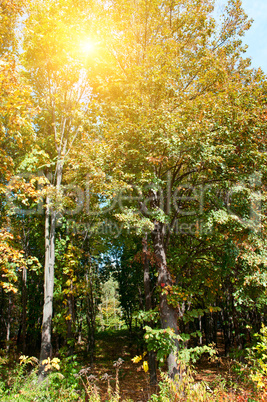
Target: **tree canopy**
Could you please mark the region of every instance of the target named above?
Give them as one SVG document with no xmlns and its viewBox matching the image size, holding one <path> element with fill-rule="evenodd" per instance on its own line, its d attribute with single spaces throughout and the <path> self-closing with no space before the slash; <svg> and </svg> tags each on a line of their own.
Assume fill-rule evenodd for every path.
<svg viewBox="0 0 267 402">
<path fill-rule="evenodd" d="M 134 320 L 145 331 L 148 351 L 167 359 L 169 375 L 174 378 L 178 371 L 176 352 L 188 347 L 189 337 L 195 337 L 200 345 L 216 340 L 218 322 L 223 330 L 226 354 L 235 343 L 242 348 L 250 334 L 246 322 L 257 332 L 264 319 L 266 299 L 266 123 L 267 81 L 262 69 L 252 69 L 246 54 L 245 35 L 251 24 L 239 0 L 229 0 L 219 20 L 214 15 L 214 0 L 125 0 L 106 2 L 75 0 L 26 0 L 18 2 L 1 1 L 0 56 L 0 225 L 0 306 L 3 325 L 0 340 L 9 344 L 12 335 L 24 353 L 27 349 L 27 340 L 33 337 L 42 362 L 53 357 L 52 344 L 67 347 L 69 355 L 85 338 L 90 359 L 94 359 L 95 332 L 99 327 L 112 328 L 126 324 L 132 332 Z M 16 318 L 10 307 L 10 298 L 16 298 L 19 312 Z M 46 375 L 45 364 L 40 364 L 40 380 Z M 33 289 L 39 290 L 35 306 Z M 166 337 L 166 344 L 154 341 Z"/>
</svg>

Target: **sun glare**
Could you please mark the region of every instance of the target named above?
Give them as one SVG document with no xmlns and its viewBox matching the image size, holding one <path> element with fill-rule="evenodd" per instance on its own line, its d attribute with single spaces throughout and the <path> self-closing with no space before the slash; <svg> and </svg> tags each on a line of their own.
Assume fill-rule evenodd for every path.
<svg viewBox="0 0 267 402">
<path fill-rule="evenodd" d="M 95 51 L 96 45 L 97 44 L 90 39 L 86 39 L 88 40 L 83 41 L 80 46 L 81 46 L 81 51 L 84 53 L 89 54 Z"/>
</svg>

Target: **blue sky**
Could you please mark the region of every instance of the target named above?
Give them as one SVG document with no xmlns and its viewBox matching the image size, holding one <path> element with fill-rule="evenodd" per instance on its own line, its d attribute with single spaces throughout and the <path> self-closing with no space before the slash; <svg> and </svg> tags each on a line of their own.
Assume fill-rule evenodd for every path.
<svg viewBox="0 0 267 402">
<path fill-rule="evenodd" d="M 267 0 L 243 0 L 242 3 L 244 9 L 250 20 L 252 18 L 254 21 L 249 31 L 247 31 L 245 36 L 243 42 L 248 45 L 248 49 L 246 55 L 251 58 L 252 63 L 252 67 L 256 68 L 261 67 L 263 71 L 267 74 Z M 227 0 L 217 0 L 216 2 L 217 10 L 220 10 L 227 2 Z"/>
<path fill-rule="evenodd" d="M 267 75 L 267 0 L 243 0 L 243 7 L 249 17 L 255 20 L 250 30 L 246 34 L 244 41 L 248 46 L 247 54 L 252 60 L 252 66 L 256 68 L 260 66 Z"/>
</svg>

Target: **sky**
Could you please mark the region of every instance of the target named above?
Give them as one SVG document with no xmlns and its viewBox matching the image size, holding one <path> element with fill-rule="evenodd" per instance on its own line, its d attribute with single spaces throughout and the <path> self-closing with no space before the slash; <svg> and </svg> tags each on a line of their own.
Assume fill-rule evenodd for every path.
<svg viewBox="0 0 267 402">
<path fill-rule="evenodd" d="M 254 19 L 252 26 L 245 36 L 244 41 L 248 46 L 247 54 L 252 60 L 252 66 L 256 68 L 261 67 L 267 75 L 267 0 L 243 0 L 243 7 L 248 17 Z"/>
<path fill-rule="evenodd" d="M 249 18 L 254 20 L 254 21 L 249 31 L 246 32 L 243 42 L 248 45 L 246 56 L 251 58 L 252 67 L 256 68 L 261 67 L 265 74 L 267 74 L 267 0 L 242 0 L 243 7 L 245 11 Z M 224 0 L 217 0 L 216 3 L 219 8 L 223 6 L 228 1 Z"/>
</svg>

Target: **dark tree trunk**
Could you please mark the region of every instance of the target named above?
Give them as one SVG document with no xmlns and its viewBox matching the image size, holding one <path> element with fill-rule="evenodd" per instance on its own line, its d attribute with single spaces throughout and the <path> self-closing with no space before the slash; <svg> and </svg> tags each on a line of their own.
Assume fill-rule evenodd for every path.
<svg viewBox="0 0 267 402">
<path fill-rule="evenodd" d="M 95 324 L 96 318 L 96 308 L 94 295 L 93 288 L 92 273 L 89 269 L 86 275 L 87 289 L 87 298 L 86 296 L 87 304 L 86 317 L 88 329 L 88 334 L 87 353 L 89 353 L 90 360 L 90 364 L 92 364 L 94 360 L 95 342 L 95 330 L 96 322 Z"/>
<path fill-rule="evenodd" d="M 169 272 L 167 267 L 166 252 L 164 245 L 164 223 L 156 222 L 154 226 L 154 231 L 152 232 L 152 236 L 156 261 L 158 269 L 158 286 L 163 290 L 167 286 L 172 286 L 173 283 L 170 272 Z M 177 323 L 178 317 L 176 309 L 172 305 L 168 304 L 166 293 L 161 291 L 160 296 L 160 313 L 161 325 L 163 329 L 172 328 L 175 334 L 178 334 L 178 330 Z M 178 368 L 176 359 L 175 352 L 179 350 L 179 343 L 177 339 L 175 345 L 175 349 L 169 355 L 167 359 L 169 377 L 173 378 L 178 372 Z"/>
<path fill-rule="evenodd" d="M 143 239 L 143 250 L 144 272 L 144 280 L 145 302 L 145 307 L 146 311 L 148 311 L 152 309 L 151 291 L 150 278 L 150 270 L 148 254 L 147 239 L 147 235 L 145 235 Z M 157 385 L 157 374 L 156 355 L 155 351 L 149 351 L 148 354 L 148 359 L 150 379 L 150 385 L 153 386 Z M 153 327 L 153 322 L 149 322 L 148 325 L 152 327 Z"/>
<path fill-rule="evenodd" d="M 223 332 L 224 336 L 225 350 L 225 356 L 229 356 L 231 347 L 233 346 L 234 323 L 233 317 L 234 307 L 233 299 L 232 292 L 233 294 L 233 289 L 228 287 L 229 288 L 225 288 L 225 297 L 224 306 L 223 306 L 221 311 L 222 323 Z"/>
</svg>

